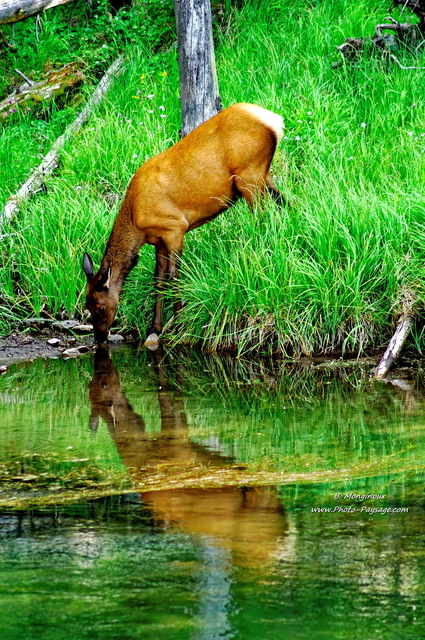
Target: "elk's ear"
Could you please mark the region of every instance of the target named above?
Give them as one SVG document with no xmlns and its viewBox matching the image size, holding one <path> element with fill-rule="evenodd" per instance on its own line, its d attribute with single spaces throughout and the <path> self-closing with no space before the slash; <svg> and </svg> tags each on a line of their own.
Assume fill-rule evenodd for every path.
<svg viewBox="0 0 425 640">
<path fill-rule="evenodd" d="M 110 281 L 112 273 L 112 269 L 109 265 L 103 272 L 98 281 L 96 284 L 96 289 L 100 291 L 103 290 L 108 290 L 110 285 Z"/>
<path fill-rule="evenodd" d="M 93 263 L 90 257 L 87 253 L 84 253 L 82 266 L 88 281 L 92 278 L 94 274 Z"/>
</svg>

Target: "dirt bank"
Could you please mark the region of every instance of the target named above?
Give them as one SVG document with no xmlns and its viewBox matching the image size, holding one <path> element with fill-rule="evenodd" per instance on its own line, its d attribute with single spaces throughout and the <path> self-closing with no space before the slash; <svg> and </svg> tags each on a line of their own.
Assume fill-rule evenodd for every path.
<svg viewBox="0 0 425 640">
<path fill-rule="evenodd" d="M 22 333 L 14 333 L 8 336 L 0 336 L 0 366 L 7 366 L 18 362 L 35 360 L 37 358 L 53 358 L 64 357 L 64 352 L 68 349 L 84 346 L 91 348 L 93 341 L 93 337 L 78 337 L 58 335 L 42 336 L 35 336 Z"/>
</svg>

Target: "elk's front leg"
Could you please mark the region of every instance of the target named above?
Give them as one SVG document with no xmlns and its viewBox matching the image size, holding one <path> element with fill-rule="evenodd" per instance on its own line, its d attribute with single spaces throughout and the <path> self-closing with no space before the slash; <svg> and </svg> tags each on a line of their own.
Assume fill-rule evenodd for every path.
<svg viewBox="0 0 425 640">
<path fill-rule="evenodd" d="M 180 269 L 180 263 L 182 252 L 182 247 L 181 249 L 172 251 L 170 254 L 168 271 L 170 280 L 175 285 L 174 298 L 174 305 L 173 303 L 175 317 L 179 314 L 182 308 L 182 303 L 180 293 L 177 289 Z"/>
<path fill-rule="evenodd" d="M 147 331 L 147 338 L 152 334 L 160 335 L 162 328 L 162 312 L 164 292 L 165 282 L 168 265 L 168 259 L 167 250 L 164 244 L 162 243 L 156 246 L 156 263 L 154 275 L 155 291 L 155 301 L 154 314 L 152 323 Z"/>
<path fill-rule="evenodd" d="M 167 270 L 170 281 L 174 286 L 174 313 L 176 317 L 179 314 L 182 308 L 182 304 L 179 291 L 178 290 L 178 283 L 181 257 L 183 252 L 184 239 L 185 231 L 180 229 L 167 237 L 163 237 L 168 250 L 168 265 Z"/>
</svg>

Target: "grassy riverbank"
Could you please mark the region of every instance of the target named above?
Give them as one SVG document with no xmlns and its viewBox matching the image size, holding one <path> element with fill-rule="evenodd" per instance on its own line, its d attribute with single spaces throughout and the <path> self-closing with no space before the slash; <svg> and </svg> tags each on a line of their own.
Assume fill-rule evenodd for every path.
<svg viewBox="0 0 425 640">
<path fill-rule="evenodd" d="M 346 37 L 369 35 L 388 13 L 387 3 L 380 1 L 372 11 L 365 0 L 356 1 L 347 13 L 345 2 L 310 3 L 278 1 L 250 2 L 217 32 L 217 63 L 221 94 L 225 105 L 240 101 L 254 102 L 283 114 L 287 129 L 273 166 L 276 182 L 293 206 L 282 211 L 267 201 L 254 213 L 241 203 L 212 223 L 188 234 L 183 262 L 181 288 L 186 305 L 178 322 L 168 324 L 168 335 L 173 342 L 202 343 L 209 349 L 231 348 L 243 352 L 255 350 L 305 354 L 343 350 L 347 352 L 376 348 L 387 341 L 406 290 L 423 299 L 425 288 L 425 212 L 423 190 L 425 162 L 425 72 L 390 66 L 367 54 L 357 66 L 332 69 L 336 48 Z M 174 47 L 155 56 L 130 40 L 126 46 L 127 69 L 83 131 L 65 149 L 61 170 L 47 182 L 49 191 L 33 199 L 13 222 L 2 241 L 0 284 L 2 330 L 8 331 L 12 316 L 39 315 L 43 309 L 54 314 L 64 308 L 69 315 L 82 315 L 84 282 L 81 266 L 82 251 L 88 250 L 98 264 L 129 178 L 144 160 L 178 140 L 179 115 L 177 54 Z M 153 253 L 150 247 L 142 249 L 140 263 L 126 282 L 117 320 L 123 329 L 137 329 L 142 336 L 151 314 L 152 296 Z M 27 115 L 4 129 L 11 158 L 44 122 Z M 425 61 L 406 52 L 398 57 L 409 66 L 425 66 Z M 0 193 L 3 202 L 16 188 L 10 175 Z M 51 140 L 58 134 L 54 118 L 46 124 Z M 414 337 L 419 348 L 424 347 L 425 337 L 419 328 Z M 25 177 L 21 162 L 17 183 Z M 48 12 L 42 20 L 53 20 Z"/>
</svg>

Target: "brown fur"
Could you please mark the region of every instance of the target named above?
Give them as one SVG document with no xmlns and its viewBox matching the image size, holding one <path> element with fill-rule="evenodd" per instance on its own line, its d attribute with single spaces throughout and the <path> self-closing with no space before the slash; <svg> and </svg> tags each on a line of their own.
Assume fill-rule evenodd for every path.
<svg viewBox="0 0 425 640">
<path fill-rule="evenodd" d="M 100 341 L 105 340 L 116 313 L 119 294 L 125 279 L 135 262 L 140 247 L 146 243 L 156 246 L 155 278 L 157 289 L 154 319 L 148 333 L 160 333 L 162 328 L 162 291 L 166 276 L 176 277 L 178 269 L 176 261 L 182 253 L 185 233 L 211 220 L 225 210 L 242 195 L 250 205 L 257 195 L 268 189 L 276 198 L 280 196 L 269 175 L 269 169 L 283 126 L 279 116 L 254 105 L 242 104 L 232 105 L 198 127 L 175 145 L 149 160 L 137 171 L 130 182 L 125 198 L 119 211 L 98 272 L 94 276 L 91 259 L 85 254 L 84 267 L 88 281 L 86 298 L 94 326 L 95 338 Z M 175 313 L 179 312 L 181 305 L 178 300 L 175 304 Z"/>
</svg>

